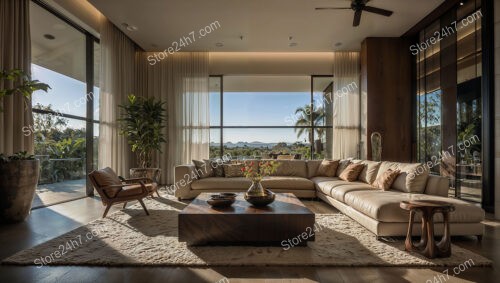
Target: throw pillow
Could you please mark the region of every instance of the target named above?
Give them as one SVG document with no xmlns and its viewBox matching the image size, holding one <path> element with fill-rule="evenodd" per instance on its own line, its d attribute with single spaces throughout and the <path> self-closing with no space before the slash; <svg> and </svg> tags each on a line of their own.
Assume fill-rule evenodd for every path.
<svg viewBox="0 0 500 283">
<path fill-rule="evenodd" d="M 401 172 L 400 170 L 396 170 L 388 169 L 379 176 L 372 185 L 377 188 L 385 191 L 389 190 L 396 179 L 400 174 Z"/>
<path fill-rule="evenodd" d="M 339 178 L 345 181 L 347 181 L 352 182 L 357 180 L 362 170 L 364 169 L 365 165 L 363 164 L 356 163 L 352 163 L 347 166 L 340 175 Z"/>
<path fill-rule="evenodd" d="M 225 164 L 223 165 L 224 169 L 224 173 L 226 178 L 238 177 L 242 177 L 244 176 L 242 170 L 242 169 L 244 166 L 245 165 L 241 163 L 239 164 Z"/>
<path fill-rule="evenodd" d="M 337 169 L 335 177 L 336 175 L 338 178 L 347 167 L 351 162 L 351 160 L 349 159 L 339 160 L 339 165 Z"/>
<path fill-rule="evenodd" d="M 217 159 L 211 159 L 210 165 L 211 163 L 211 168 L 213 168 L 214 176 L 217 177 L 224 177 L 224 164 L 230 164 L 231 162 L 231 160 L 224 160 L 220 158 L 215 158 Z"/>
<path fill-rule="evenodd" d="M 340 160 L 325 160 L 327 159 L 323 160 L 319 166 L 316 176 L 334 177 L 335 176 L 337 169 L 339 165 Z"/>
<path fill-rule="evenodd" d="M 205 160 L 201 161 L 197 160 L 192 160 L 192 161 L 196 168 L 196 173 L 199 177 L 201 179 L 214 176 L 213 168 L 212 168 L 210 160 Z"/>
</svg>

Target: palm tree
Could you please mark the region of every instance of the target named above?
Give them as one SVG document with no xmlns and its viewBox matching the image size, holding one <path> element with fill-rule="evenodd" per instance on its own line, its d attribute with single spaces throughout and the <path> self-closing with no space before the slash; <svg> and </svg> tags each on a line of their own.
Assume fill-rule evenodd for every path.
<svg viewBox="0 0 500 283">
<path fill-rule="evenodd" d="M 324 119 L 325 115 L 324 109 L 320 107 L 320 108 L 315 109 L 309 104 L 302 107 L 297 108 L 295 112 L 296 117 L 299 117 L 295 123 L 295 126 L 305 126 L 310 127 L 311 125 L 318 126 L 323 119 Z M 295 131 L 297 134 L 297 138 L 304 134 L 305 130 L 307 132 L 309 143 L 312 144 L 313 142 L 313 133 L 311 128 L 296 128 Z M 321 137 L 325 129 L 320 128 L 316 128 L 317 137 Z"/>
</svg>

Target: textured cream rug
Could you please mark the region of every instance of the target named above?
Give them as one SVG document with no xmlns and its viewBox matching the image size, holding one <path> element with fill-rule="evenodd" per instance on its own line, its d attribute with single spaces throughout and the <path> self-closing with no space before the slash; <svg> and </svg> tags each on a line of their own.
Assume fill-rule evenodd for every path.
<svg viewBox="0 0 500 283">
<path fill-rule="evenodd" d="M 415 266 L 456 266 L 472 259 L 474 266 L 491 266 L 491 261 L 477 254 L 453 245 L 451 258 L 430 260 L 415 254 L 404 252 L 404 241 L 400 239 L 393 243 L 377 241 L 374 235 L 356 222 L 342 214 L 316 214 L 316 240 L 309 243 L 307 247 L 252 247 L 238 246 L 188 247 L 185 243 L 177 241 L 177 225 L 178 213 L 187 205 L 170 197 L 147 199 L 146 204 L 151 215 L 147 216 L 138 204 L 110 215 L 105 219 L 100 219 L 78 228 L 66 234 L 34 247 L 20 252 L 4 260 L 3 264 L 39 265 L 86 265 L 131 266 L 156 265 L 167 266 Z"/>
</svg>

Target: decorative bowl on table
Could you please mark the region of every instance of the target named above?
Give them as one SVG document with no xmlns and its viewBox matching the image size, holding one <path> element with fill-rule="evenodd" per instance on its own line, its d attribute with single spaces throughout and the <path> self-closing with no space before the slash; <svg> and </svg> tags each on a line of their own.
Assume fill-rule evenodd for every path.
<svg viewBox="0 0 500 283">
<path fill-rule="evenodd" d="M 220 193 L 222 194 L 217 194 L 211 195 L 211 196 L 207 201 L 207 203 L 213 207 L 221 208 L 224 207 L 228 207 L 232 205 L 235 201 L 236 197 L 236 194 Z"/>
<path fill-rule="evenodd" d="M 264 196 L 259 196 L 251 195 L 247 193 L 245 193 L 244 197 L 246 201 L 252 204 L 253 206 L 260 207 L 266 206 L 272 203 L 275 199 L 275 193 L 267 189 L 266 188 Z"/>
</svg>

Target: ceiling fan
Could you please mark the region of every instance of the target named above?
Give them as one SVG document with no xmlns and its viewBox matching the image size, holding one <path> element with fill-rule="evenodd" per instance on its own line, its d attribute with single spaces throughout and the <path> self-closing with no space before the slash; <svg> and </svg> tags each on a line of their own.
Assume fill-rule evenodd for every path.
<svg viewBox="0 0 500 283">
<path fill-rule="evenodd" d="M 354 27 L 359 26 L 361 18 L 362 11 L 364 11 L 381 15 L 388 17 L 392 15 L 394 13 L 391 11 L 379 8 L 368 6 L 365 5 L 371 0 L 351 0 L 351 7 L 318 7 L 314 9 L 317 10 L 342 10 L 351 9 L 355 11 L 354 17 L 353 24 Z"/>
</svg>

